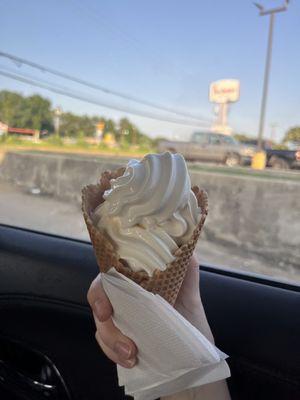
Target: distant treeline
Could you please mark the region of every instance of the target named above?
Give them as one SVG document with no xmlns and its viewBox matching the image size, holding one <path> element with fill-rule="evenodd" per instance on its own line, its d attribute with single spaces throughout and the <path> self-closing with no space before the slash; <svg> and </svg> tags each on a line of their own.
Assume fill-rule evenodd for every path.
<svg viewBox="0 0 300 400">
<path fill-rule="evenodd" d="M 4 90 L 0 92 L 0 121 L 11 127 L 35 129 L 38 130 L 46 130 L 51 133 L 54 132 L 54 108 L 49 100 L 39 95 L 25 96 L 15 92 Z M 130 143 L 149 144 L 153 141 L 144 134 L 133 124 L 126 118 L 122 118 L 119 122 L 100 116 L 79 115 L 69 112 L 60 114 L 60 120 L 59 135 L 65 137 L 72 137 L 95 136 L 96 125 L 103 122 L 104 126 L 103 130 L 103 134 L 109 133 L 114 134 L 117 141 L 122 139 Z"/>
</svg>

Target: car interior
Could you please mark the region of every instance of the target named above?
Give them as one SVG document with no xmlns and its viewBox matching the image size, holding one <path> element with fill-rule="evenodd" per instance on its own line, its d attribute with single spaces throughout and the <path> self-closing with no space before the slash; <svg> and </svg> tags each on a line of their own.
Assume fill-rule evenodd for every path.
<svg viewBox="0 0 300 400">
<path fill-rule="evenodd" d="M 104 399 L 119 400 L 127 398 L 117 382 L 116 366 L 101 351 L 95 339 L 95 329 L 91 311 L 87 303 L 86 294 L 91 282 L 98 273 L 98 268 L 91 243 L 9 226 L 0 225 L 0 399 L 7 400 L 83 400 Z M 265 277 L 202 264 L 200 281 L 202 298 L 217 346 L 229 355 L 228 361 L 232 375 L 228 382 L 232 399 L 274 399 L 298 400 L 300 396 L 300 351 L 299 347 L 300 327 L 300 293 L 299 286 L 269 279 Z"/>
<path fill-rule="evenodd" d="M 300 1 L 279 0 L 215 1 L 122 1 L 74 0 L 64 1 L 1 1 L 0 86 L 0 400 L 300 400 L 300 78 Z M 89 288 L 99 273 L 99 265 L 103 273 Z M 200 273 L 198 293 L 198 263 Z"/>
</svg>

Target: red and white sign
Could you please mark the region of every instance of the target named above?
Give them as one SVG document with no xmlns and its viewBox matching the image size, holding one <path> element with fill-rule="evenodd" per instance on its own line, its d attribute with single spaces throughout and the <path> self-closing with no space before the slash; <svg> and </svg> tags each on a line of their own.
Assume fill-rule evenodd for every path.
<svg viewBox="0 0 300 400">
<path fill-rule="evenodd" d="M 240 89 L 240 81 L 233 79 L 227 79 L 223 80 L 216 81 L 211 83 L 209 93 L 209 101 L 220 104 L 225 103 L 231 102 L 235 102 L 239 99 Z"/>
</svg>

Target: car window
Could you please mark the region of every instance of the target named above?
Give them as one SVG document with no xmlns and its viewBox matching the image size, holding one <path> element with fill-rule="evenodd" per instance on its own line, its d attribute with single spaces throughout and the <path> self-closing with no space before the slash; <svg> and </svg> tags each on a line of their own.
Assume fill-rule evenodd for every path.
<svg viewBox="0 0 300 400">
<path fill-rule="evenodd" d="M 208 134 L 206 133 L 195 133 L 193 136 L 195 142 L 197 142 L 199 144 L 207 144 L 208 142 Z"/>
<path fill-rule="evenodd" d="M 276 278 L 300 282 L 300 220 L 300 146 L 300 84 L 299 73 L 300 1 L 286 2 L 275 18 L 274 36 L 268 34 L 270 19 L 249 1 L 174 2 L 114 1 L 99 2 L 95 0 L 58 2 L 29 0 L 16 2 L 12 0 L 1 2 L 0 101 L 0 223 L 78 239 L 90 240 L 81 211 L 81 190 L 84 185 L 98 182 L 102 172 L 124 166 L 131 159 L 139 160 L 147 153 L 179 152 L 185 157 L 192 182 L 207 191 L 209 199 L 209 215 L 196 251 L 201 262 L 270 276 Z M 272 2 L 261 2 L 267 10 Z"/>
<path fill-rule="evenodd" d="M 222 136 L 222 142 L 227 145 L 235 145 L 237 144 L 235 140 L 232 137 L 228 136 Z"/>
<path fill-rule="evenodd" d="M 215 145 L 221 145 L 222 143 L 222 136 L 217 134 L 212 134 L 209 136 L 210 144 Z"/>
</svg>

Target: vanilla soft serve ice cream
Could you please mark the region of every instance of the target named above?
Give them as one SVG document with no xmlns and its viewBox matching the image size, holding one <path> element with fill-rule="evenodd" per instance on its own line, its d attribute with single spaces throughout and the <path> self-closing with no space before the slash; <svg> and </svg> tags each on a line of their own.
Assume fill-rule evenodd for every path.
<svg viewBox="0 0 300 400">
<path fill-rule="evenodd" d="M 178 247 L 185 243 L 191 238 L 192 234 L 200 219 L 201 210 L 198 206 L 196 197 L 192 191 L 190 179 L 184 158 L 180 155 L 167 152 L 162 154 L 148 154 L 141 161 L 135 160 L 130 160 L 123 175 L 110 181 L 111 188 L 104 193 L 103 197 L 105 201 L 96 208 L 92 216 L 93 222 L 99 229 L 104 230 L 115 243 L 120 258 L 126 261 L 130 268 L 134 271 L 146 271 L 151 277 L 155 269 L 165 270 L 168 264 L 175 259 L 174 254 Z"/>
</svg>

